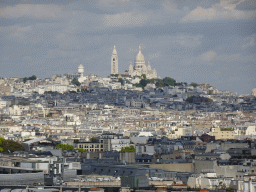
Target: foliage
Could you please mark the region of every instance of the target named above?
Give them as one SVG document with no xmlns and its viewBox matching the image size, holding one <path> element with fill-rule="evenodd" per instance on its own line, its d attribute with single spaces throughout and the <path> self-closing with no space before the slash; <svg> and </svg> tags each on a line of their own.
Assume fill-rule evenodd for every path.
<svg viewBox="0 0 256 192">
<path fill-rule="evenodd" d="M 36 80 L 38 78 L 34 75 L 31 76 L 27 78 L 28 77 L 23 78 L 23 82 L 26 83 L 28 79 L 29 80 Z"/>
<path fill-rule="evenodd" d="M 228 191 L 235 191 L 235 187 L 231 186 L 230 186 L 225 189 Z"/>
<path fill-rule="evenodd" d="M 94 138 L 92 138 L 89 140 L 93 143 L 98 143 L 98 139 L 93 137 Z"/>
<path fill-rule="evenodd" d="M 212 95 L 213 94 L 213 90 L 209 90 L 209 93 L 207 94 Z"/>
<path fill-rule="evenodd" d="M 2 146 L 2 144 L 4 140 L 3 138 L 0 138 L 0 146 Z M 3 148 L 1 147 L 0 148 L 0 152 L 3 152 Z"/>
<path fill-rule="evenodd" d="M 118 74 L 111 74 L 110 76 L 118 77 Z"/>
<path fill-rule="evenodd" d="M 136 150 L 134 146 L 132 145 L 128 146 L 130 147 L 127 146 L 121 149 L 121 152 L 136 152 Z"/>
<path fill-rule="evenodd" d="M 0 138 L 0 152 L 12 152 L 21 150 L 25 150 L 25 148 L 19 143 L 15 141 L 11 140 L 6 140 L 2 138 Z"/>
<path fill-rule="evenodd" d="M 164 84 L 164 86 L 175 86 L 176 82 L 177 81 L 169 77 L 166 77 L 162 80 Z"/>
<path fill-rule="evenodd" d="M 186 99 L 186 102 L 193 103 L 193 99 L 196 97 L 193 95 L 189 97 Z"/>
<path fill-rule="evenodd" d="M 74 142 L 75 143 L 79 143 L 79 139 L 75 139 Z"/>
<path fill-rule="evenodd" d="M 124 85 L 124 80 L 121 78 L 119 78 L 118 81 L 119 83 L 120 81 L 121 85 Z"/>
<path fill-rule="evenodd" d="M 234 129 L 232 128 L 220 128 L 220 131 L 234 131 Z"/>
<path fill-rule="evenodd" d="M 74 150 L 74 147 L 72 145 L 66 144 L 58 144 L 55 148 L 59 149 L 70 150 Z"/>
<path fill-rule="evenodd" d="M 141 87 L 145 87 L 148 83 L 149 82 L 145 79 L 141 79 L 140 82 L 140 84 L 143 86 Z"/>
<path fill-rule="evenodd" d="M 23 82 L 26 83 L 28 79 L 26 76 L 24 79 L 23 77 Z"/>
<path fill-rule="evenodd" d="M 140 76 L 144 79 L 146 79 L 146 76 L 147 75 L 143 74 Z"/>
<path fill-rule="evenodd" d="M 72 79 L 71 83 L 77 86 L 80 86 L 81 84 L 78 80 L 77 78 L 73 78 L 73 81 Z"/>
<path fill-rule="evenodd" d="M 82 153 L 82 152 L 87 151 L 85 149 L 81 148 L 77 148 L 74 150 L 76 150 Z"/>
<path fill-rule="evenodd" d="M 194 87 L 197 87 L 199 85 L 197 83 L 191 82 L 191 84 L 190 85 Z"/>
<path fill-rule="evenodd" d="M 49 113 L 44 116 L 48 117 L 52 117 L 53 116 Z"/>
<path fill-rule="evenodd" d="M 30 105 L 30 102 L 22 101 L 17 104 L 19 105 Z"/>
</svg>

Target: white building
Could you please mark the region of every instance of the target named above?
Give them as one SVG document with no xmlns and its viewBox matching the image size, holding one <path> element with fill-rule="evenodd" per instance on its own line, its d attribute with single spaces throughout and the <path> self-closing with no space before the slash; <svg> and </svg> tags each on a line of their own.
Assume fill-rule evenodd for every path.
<svg viewBox="0 0 256 192">
<path fill-rule="evenodd" d="M 118 74 L 118 58 L 117 53 L 115 45 L 113 51 L 111 58 L 111 74 Z"/>
<path fill-rule="evenodd" d="M 146 75 L 147 80 L 148 79 L 152 79 L 157 78 L 157 72 L 154 68 L 152 71 L 150 64 L 148 62 L 148 66 L 146 66 L 145 61 L 144 55 L 143 55 L 141 51 L 141 47 L 139 45 L 139 53 L 136 55 L 134 65 L 133 67 L 131 62 L 128 70 L 128 74 L 132 76 L 132 77 L 137 76 Z"/>
</svg>

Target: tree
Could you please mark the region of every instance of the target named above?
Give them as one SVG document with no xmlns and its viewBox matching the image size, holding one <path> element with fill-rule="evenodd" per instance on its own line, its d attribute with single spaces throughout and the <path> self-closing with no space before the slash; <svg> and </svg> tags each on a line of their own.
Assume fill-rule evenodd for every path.
<svg viewBox="0 0 256 192">
<path fill-rule="evenodd" d="M 11 140 L 6 140 L 2 138 L 0 138 L 0 152 L 12 152 L 16 151 L 25 150 L 25 148 L 19 143 L 15 141 Z"/>
<path fill-rule="evenodd" d="M 3 138 L 0 138 L 0 146 L 2 146 L 2 144 L 4 140 Z M 0 152 L 3 152 L 3 148 L 1 147 L 0 148 Z"/>
<path fill-rule="evenodd" d="M 59 149 L 70 150 L 74 150 L 74 146 L 73 145 L 65 144 L 59 144 L 54 148 Z"/>
<path fill-rule="evenodd" d="M 77 148 L 74 150 L 78 150 L 76 151 L 83 153 L 81 152 L 87 151 L 85 149 L 81 148 Z"/>
<path fill-rule="evenodd" d="M 140 76 L 144 79 L 146 79 L 146 76 L 147 75 L 143 74 Z"/>
<path fill-rule="evenodd" d="M 25 84 L 28 79 L 26 76 L 24 79 L 23 77 L 23 81 Z"/>
<path fill-rule="evenodd" d="M 165 77 L 163 80 L 164 86 L 174 86 L 176 82 L 177 81 L 169 77 Z"/>
<path fill-rule="evenodd" d="M 145 87 L 147 85 L 148 81 L 144 79 L 142 79 L 141 78 L 140 83 L 142 86 L 143 87 Z"/>
<path fill-rule="evenodd" d="M 186 102 L 193 103 L 193 99 L 196 97 L 193 95 L 189 97 L 186 99 Z"/>
<path fill-rule="evenodd" d="M 121 152 L 136 152 L 136 148 L 132 145 L 128 146 L 130 147 L 127 146 L 121 149 Z"/>
<path fill-rule="evenodd" d="M 197 83 L 191 82 L 191 84 L 190 85 L 194 87 L 197 87 L 199 85 Z"/>
<path fill-rule="evenodd" d="M 27 79 L 31 80 L 36 80 L 38 78 L 34 75 L 33 75 Z"/>
<path fill-rule="evenodd" d="M 92 137 L 90 140 L 92 143 L 97 143 L 98 142 L 97 138 Z"/>
<path fill-rule="evenodd" d="M 118 81 L 119 83 L 120 81 L 121 85 L 124 85 L 124 80 L 121 78 L 119 78 Z"/>
<path fill-rule="evenodd" d="M 71 83 L 77 86 L 80 86 L 81 84 L 78 80 L 77 78 L 73 78 L 73 81 L 72 79 Z"/>
<path fill-rule="evenodd" d="M 53 116 L 49 113 L 44 116 L 48 117 L 52 117 Z"/>
</svg>

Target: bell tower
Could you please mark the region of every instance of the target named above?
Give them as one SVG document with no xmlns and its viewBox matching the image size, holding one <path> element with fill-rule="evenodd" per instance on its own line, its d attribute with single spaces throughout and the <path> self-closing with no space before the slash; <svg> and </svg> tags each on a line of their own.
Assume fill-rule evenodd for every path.
<svg viewBox="0 0 256 192">
<path fill-rule="evenodd" d="M 115 45 L 113 51 L 111 58 L 111 74 L 118 74 L 118 58 L 117 53 Z"/>
</svg>

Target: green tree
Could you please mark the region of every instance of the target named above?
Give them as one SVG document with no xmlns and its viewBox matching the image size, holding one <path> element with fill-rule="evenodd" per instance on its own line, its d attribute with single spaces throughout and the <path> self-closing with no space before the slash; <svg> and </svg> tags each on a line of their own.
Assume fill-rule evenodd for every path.
<svg viewBox="0 0 256 192">
<path fill-rule="evenodd" d="M 157 88 L 162 87 L 164 87 L 164 82 L 161 80 L 160 80 L 155 83 L 155 84 Z"/>
<path fill-rule="evenodd" d="M 193 99 L 196 97 L 193 95 L 189 97 L 186 99 L 186 102 L 193 103 Z"/>
<path fill-rule="evenodd" d="M 136 148 L 132 145 L 128 146 L 130 147 L 127 146 L 121 149 L 121 152 L 136 152 Z"/>
<path fill-rule="evenodd" d="M 33 75 L 27 79 L 31 80 L 36 80 L 38 78 L 34 75 Z"/>
<path fill-rule="evenodd" d="M 73 145 L 65 144 L 59 144 L 54 148 L 59 149 L 70 150 L 74 150 L 74 149 Z"/>
<path fill-rule="evenodd" d="M 82 153 L 83 152 L 87 150 L 80 148 L 79 148 L 74 149 L 77 150 Z"/>
<path fill-rule="evenodd" d="M 143 74 L 140 76 L 144 79 L 146 79 L 146 76 L 147 75 Z"/>
<path fill-rule="evenodd" d="M 197 87 L 199 85 L 197 83 L 191 82 L 191 84 L 190 85 L 194 87 Z"/>
<path fill-rule="evenodd" d="M 0 137 L 0 152 L 3 152 L 3 148 L 1 147 L 4 140 L 4 139 Z"/>
<path fill-rule="evenodd" d="M 0 138 L 0 152 L 12 152 L 16 151 L 25 150 L 25 148 L 19 143 L 15 141 L 11 140 L 6 140 L 2 138 Z"/>
<path fill-rule="evenodd" d="M 28 79 L 26 76 L 24 79 L 23 77 L 23 82 L 26 83 Z"/>
<path fill-rule="evenodd" d="M 52 117 L 53 116 L 49 113 L 44 116 L 48 117 Z"/>
<path fill-rule="evenodd" d="M 24 105 L 22 106 L 26 105 L 30 105 L 30 102 L 22 101 L 17 104 L 19 105 Z"/>
<path fill-rule="evenodd" d="M 163 80 L 164 86 L 174 86 L 176 82 L 177 81 L 169 77 L 165 77 Z"/>
<path fill-rule="evenodd" d="M 141 79 L 139 85 L 140 83 L 142 87 L 145 87 L 148 83 L 148 81 L 144 79 Z"/>
<path fill-rule="evenodd" d="M 93 143 L 97 143 L 98 141 L 98 139 L 93 137 L 89 140 Z"/>
<path fill-rule="evenodd" d="M 124 80 L 121 78 L 119 78 L 118 81 L 119 83 L 120 81 L 121 85 L 124 85 Z"/>
<path fill-rule="evenodd" d="M 71 83 L 77 86 L 80 86 L 81 84 L 78 80 L 77 78 L 73 78 L 73 81 L 72 79 Z"/>
</svg>

